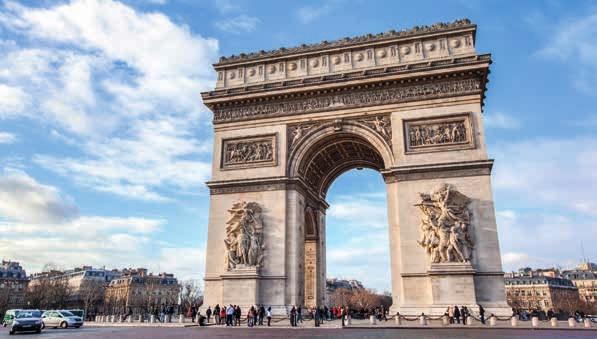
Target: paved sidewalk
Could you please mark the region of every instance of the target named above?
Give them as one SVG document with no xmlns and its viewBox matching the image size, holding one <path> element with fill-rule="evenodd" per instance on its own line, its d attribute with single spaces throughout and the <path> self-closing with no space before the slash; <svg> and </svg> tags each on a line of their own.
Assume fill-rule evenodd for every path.
<svg viewBox="0 0 597 339">
<path fill-rule="evenodd" d="M 365 329 L 388 329 L 395 328 L 422 329 L 426 328 L 433 329 L 479 329 L 539 329 L 562 330 L 592 330 L 597 331 L 597 324 L 593 323 L 591 328 L 585 328 L 583 323 L 576 323 L 574 328 L 569 327 L 568 321 L 559 321 L 556 327 L 552 327 L 549 321 L 541 321 L 538 327 L 533 328 L 530 321 L 519 321 L 516 327 L 512 327 L 511 322 L 503 320 L 497 321 L 496 326 L 489 326 L 488 323 L 484 325 L 476 320 L 471 325 L 453 324 L 446 326 L 442 325 L 441 320 L 428 320 L 428 324 L 423 326 L 418 320 L 414 321 L 409 321 L 403 320 L 398 326 L 393 318 L 387 321 L 378 321 L 372 325 L 368 319 L 352 319 L 350 325 L 345 326 L 346 328 Z M 150 323 L 146 322 L 142 323 L 137 322 L 111 323 L 106 323 L 86 322 L 84 326 L 97 327 L 161 327 L 168 328 L 197 327 L 198 323 L 192 323 L 189 318 L 183 323 L 176 322 L 168 323 Z M 326 321 L 318 328 L 325 329 L 337 329 L 341 328 L 341 320 L 334 320 L 332 321 Z M 272 321 L 272 328 L 292 328 L 288 319 L 276 319 Z M 206 326 L 212 328 L 226 328 L 230 329 L 241 328 L 247 328 L 246 322 L 238 326 L 228 327 L 224 325 L 216 325 L 212 323 Z M 315 329 L 313 320 L 304 320 L 303 323 L 299 322 L 297 328 L 304 328 Z M 255 328 L 265 328 L 268 326 L 255 326 Z"/>
</svg>

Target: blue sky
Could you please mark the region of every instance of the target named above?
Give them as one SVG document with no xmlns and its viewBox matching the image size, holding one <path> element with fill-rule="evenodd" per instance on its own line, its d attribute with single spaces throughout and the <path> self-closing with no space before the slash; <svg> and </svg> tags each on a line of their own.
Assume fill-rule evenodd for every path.
<svg viewBox="0 0 597 339">
<path fill-rule="evenodd" d="M 83 264 L 112 267 L 141 266 L 173 272 L 183 279 L 202 278 L 209 194 L 203 183 L 209 179 L 212 141 L 211 114 L 201 103 L 199 93 L 213 87 L 215 77 L 210 65 L 220 56 L 405 28 L 466 17 L 478 24 L 477 51 L 492 54 L 494 60 L 484 109 L 489 156 L 496 159 L 493 176 L 494 194 L 504 267 L 507 271 L 525 265 L 571 267 L 581 259 L 581 239 L 587 257 L 597 259 L 597 193 L 597 136 L 596 92 L 597 78 L 597 2 L 588 1 L 415 1 L 251 1 L 136 0 L 124 1 L 92 0 L 0 2 L 0 258 L 20 260 L 31 273 L 49 262 L 65 268 Z M 384 184 L 377 172 L 352 170 L 339 178 L 328 193 L 328 275 L 360 279 L 377 290 L 389 290 L 389 265 Z"/>
</svg>

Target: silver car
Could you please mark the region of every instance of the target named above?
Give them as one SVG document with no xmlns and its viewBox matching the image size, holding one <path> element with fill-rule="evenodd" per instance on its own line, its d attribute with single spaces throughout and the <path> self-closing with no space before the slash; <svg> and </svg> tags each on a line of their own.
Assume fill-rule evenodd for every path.
<svg viewBox="0 0 597 339">
<path fill-rule="evenodd" d="M 43 313 L 42 317 L 43 327 L 62 328 L 74 327 L 77 328 L 81 327 L 83 324 L 83 320 L 81 317 L 77 316 L 66 310 L 51 310 Z"/>
</svg>

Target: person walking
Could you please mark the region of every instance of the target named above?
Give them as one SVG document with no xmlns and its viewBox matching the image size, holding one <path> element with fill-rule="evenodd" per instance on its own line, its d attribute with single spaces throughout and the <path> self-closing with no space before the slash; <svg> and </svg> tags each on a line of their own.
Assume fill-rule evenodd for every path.
<svg viewBox="0 0 597 339">
<path fill-rule="evenodd" d="M 466 325 L 467 318 L 469 314 L 468 308 L 465 306 L 461 306 L 461 311 L 462 321 L 463 325 Z"/>
<path fill-rule="evenodd" d="M 296 314 L 297 310 L 296 310 L 295 306 L 293 306 L 290 312 L 290 321 L 291 327 L 295 327 L 296 325 Z"/>
<path fill-rule="evenodd" d="M 216 325 L 219 325 L 220 323 L 220 308 L 218 303 L 214 308 L 213 310 L 214 320 Z"/>
<path fill-rule="evenodd" d="M 302 315 L 302 307 L 299 305 L 297 309 L 297 322 L 301 322 L 301 323 L 303 322 Z"/>
<path fill-rule="evenodd" d="M 253 306 L 249 309 L 249 310 L 247 314 L 247 326 L 249 327 L 253 327 L 254 317 L 254 312 L 255 310 Z"/>
<path fill-rule="evenodd" d="M 239 305 L 237 305 L 236 308 L 235 314 L 236 326 L 240 326 L 241 324 L 242 311 Z"/>
<path fill-rule="evenodd" d="M 454 306 L 454 317 L 457 324 L 460 324 L 460 318 L 461 314 L 459 309 L 458 306 Z"/>
<path fill-rule="evenodd" d="M 197 316 L 197 310 L 195 306 L 194 305 L 191 309 L 191 314 L 192 322 L 195 323 L 195 320 Z M 207 318 L 208 324 L 209 322 L 209 317 L 211 314 L 211 310 L 209 307 L 208 310 L 205 312 L 209 312 Z"/>
<path fill-rule="evenodd" d="M 208 309 L 206 311 L 206 317 L 207 323 L 210 323 L 210 318 L 213 312 L 212 311 L 210 306 L 208 306 Z"/>
<path fill-rule="evenodd" d="M 271 320 L 272 316 L 271 311 L 271 307 L 268 307 L 267 311 L 266 312 L 267 322 L 267 326 L 270 327 L 271 325 Z"/>
<path fill-rule="evenodd" d="M 345 308 L 343 305 L 340 309 L 341 325 L 343 328 L 345 325 Z"/>
<path fill-rule="evenodd" d="M 479 306 L 479 313 L 482 325 L 483 324 L 485 324 L 485 312 L 484 308 L 480 305 Z"/>
<path fill-rule="evenodd" d="M 220 309 L 220 320 L 219 324 L 221 325 L 226 322 L 227 324 L 227 308 L 228 307 L 224 306 Z"/>
<path fill-rule="evenodd" d="M 226 326 L 233 326 L 233 319 L 235 312 L 235 308 L 230 304 L 226 309 L 225 313 L 226 315 Z"/>
<path fill-rule="evenodd" d="M 447 314 L 449 318 L 449 322 L 450 324 L 454 324 L 454 310 L 452 306 L 449 306 L 447 310 Z"/>
</svg>

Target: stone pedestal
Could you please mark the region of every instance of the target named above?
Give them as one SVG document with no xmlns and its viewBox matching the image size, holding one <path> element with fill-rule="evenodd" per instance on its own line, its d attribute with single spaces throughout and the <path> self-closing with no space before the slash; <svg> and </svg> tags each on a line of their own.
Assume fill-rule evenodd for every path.
<svg viewBox="0 0 597 339">
<path fill-rule="evenodd" d="M 469 263 L 444 263 L 440 264 L 432 264 L 428 272 L 430 281 L 432 302 L 431 309 L 432 314 L 440 314 L 444 312 L 448 306 L 461 305 L 471 306 L 476 305 L 477 301 L 475 293 L 474 275 L 475 271 Z"/>
<path fill-rule="evenodd" d="M 258 296 L 260 282 L 258 269 L 255 267 L 243 267 L 240 265 L 235 269 L 227 272 L 221 275 L 223 286 L 223 298 L 222 298 L 224 305 L 230 305 L 228 304 L 239 305 L 243 311 L 248 307 L 259 303 Z"/>
</svg>

